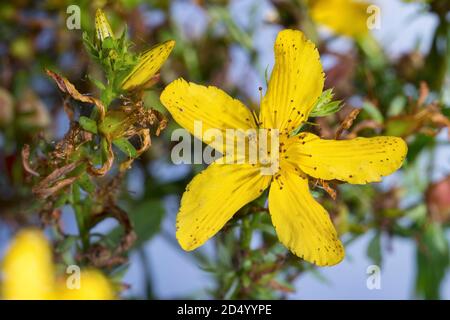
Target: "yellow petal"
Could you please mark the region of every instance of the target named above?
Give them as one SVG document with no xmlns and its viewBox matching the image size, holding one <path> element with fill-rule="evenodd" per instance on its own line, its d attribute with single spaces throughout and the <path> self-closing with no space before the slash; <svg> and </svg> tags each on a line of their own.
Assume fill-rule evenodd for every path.
<svg viewBox="0 0 450 320">
<path fill-rule="evenodd" d="M 320 266 L 334 265 L 340 262 L 344 256 L 344 250 L 328 214 L 325 210 L 311 195 L 309 190 L 307 177 L 303 177 L 291 170 L 283 170 L 271 185 L 269 196 L 269 210 L 272 218 L 272 222 L 275 228 L 280 241 L 296 255 L 307 261 Z"/>
<path fill-rule="evenodd" d="M 256 128 L 256 124 L 254 118 L 249 110 L 238 100 L 232 98 L 225 92 L 213 86 L 205 87 L 191 82 L 187 82 L 181 78 L 174 81 L 167 86 L 162 93 L 160 98 L 162 103 L 168 110 L 177 123 L 199 139 L 212 146 L 218 150 L 223 151 L 223 144 L 215 142 L 213 137 L 203 139 L 205 131 L 211 129 L 219 129 L 225 140 L 226 134 L 226 129 L 239 129 L 244 130 Z M 201 122 L 202 126 L 201 130 L 194 130 L 194 122 Z"/>
<path fill-rule="evenodd" d="M 369 17 L 367 9 L 370 4 L 362 1 L 346 0 L 312 0 L 310 6 L 310 15 L 314 21 L 327 27 L 334 31 L 336 33 L 352 37 L 356 37 L 368 33 L 367 21 Z"/>
<path fill-rule="evenodd" d="M 140 57 L 137 65 L 133 69 L 125 78 L 122 82 L 121 88 L 124 90 L 130 90 L 144 85 L 154 77 L 169 56 L 175 44 L 175 41 L 171 40 L 157 45 L 151 48 L 144 53 Z"/>
<path fill-rule="evenodd" d="M 265 176 L 261 175 L 260 169 L 251 165 L 223 164 L 212 163 L 207 169 L 200 173 L 191 181 L 182 197 L 180 209 L 177 218 L 177 229 L 176 236 L 182 248 L 189 251 L 193 250 L 202 245 L 210 238 L 218 232 L 225 224 L 241 207 L 260 196 L 270 183 L 271 176 Z"/>
<path fill-rule="evenodd" d="M 267 92 L 262 102 L 260 119 L 264 128 L 275 128 L 289 132 L 298 127 L 301 123 L 307 119 L 310 112 L 322 92 L 324 81 L 324 76 L 318 51 L 313 43 L 307 39 L 302 32 L 294 30 L 284 30 L 279 33 L 274 46 L 275 56 L 275 65 L 273 69 L 269 83 Z"/>
<path fill-rule="evenodd" d="M 96 270 L 89 270 L 81 272 L 80 277 L 80 288 L 75 288 L 69 289 L 65 284 L 61 284 L 62 287 L 59 298 L 63 300 L 111 300 L 116 298 L 113 287 L 107 278 L 100 272 Z"/>
<path fill-rule="evenodd" d="M 104 13 L 101 9 L 97 9 L 95 19 L 95 27 L 97 38 L 100 42 L 104 41 L 105 39 L 109 37 L 114 38 L 114 34 L 113 33 L 110 25 Z"/>
<path fill-rule="evenodd" d="M 296 137 L 291 138 L 297 140 L 296 143 L 291 144 L 287 150 L 287 154 L 291 162 L 299 166 L 304 172 L 313 177 L 328 180 L 335 179 L 355 184 L 362 184 L 380 181 L 382 176 L 387 176 L 400 168 L 405 158 L 407 151 L 407 145 L 401 138 L 395 137 L 384 136 L 369 138 L 357 138 L 349 140 L 324 140 L 313 134 L 307 133 L 303 133 Z"/>
<path fill-rule="evenodd" d="M 30 229 L 19 232 L 12 242 L 10 247 L 5 256 L 2 265 L 3 280 L 2 287 L 2 297 L 5 299 L 54 299 L 53 292 L 55 284 L 51 250 L 47 240 L 41 231 Z"/>
</svg>

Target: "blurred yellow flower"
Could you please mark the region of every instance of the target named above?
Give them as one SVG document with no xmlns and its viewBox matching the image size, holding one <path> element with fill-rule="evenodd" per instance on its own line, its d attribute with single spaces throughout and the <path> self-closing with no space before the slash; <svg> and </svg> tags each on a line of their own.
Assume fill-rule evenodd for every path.
<svg viewBox="0 0 450 320">
<path fill-rule="evenodd" d="M 81 273 L 81 284 L 79 289 L 68 289 L 64 281 L 59 284 L 60 289 L 61 287 L 59 299 L 66 300 L 110 300 L 115 298 L 110 282 L 107 279 L 103 274 L 96 270 L 90 269 L 92 270 L 87 270 Z"/>
<path fill-rule="evenodd" d="M 89 270 L 81 272 L 80 277 L 80 284 L 79 288 L 67 288 L 65 281 L 57 281 L 55 277 L 55 268 L 52 259 L 52 252 L 49 243 L 41 231 L 34 229 L 27 229 L 20 232 L 13 240 L 5 256 L 1 266 L 2 281 L 1 286 L 1 295 L 2 299 L 17 300 L 77 299 L 85 300 L 92 299 L 104 300 L 115 298 L 114 290 L 106 277 L 96 270 Z"/>
<path fill-rule="evenodd" d="M 352 37 L 358 37 L 368 33 L 367 21 L 369 17 L 367 10 L 371 3 L 355 0 L 309 0 L 308 5 L 311 17 L 314 21 L 327 27 L 336 33 Z"/>
<path fill-rule="evenodd" d="M 53 299 L 55 284 L 54 276 L 55 272 L 52 260 L 51 250 L 46 239 L 42 233 L 36 230 L 27 230 L 19 233 L 13 241 L 10 248 L 5 257 L 2 266 L 3 281 L 2 286 L 2 297 L 6 299 Z"/>
</svg>

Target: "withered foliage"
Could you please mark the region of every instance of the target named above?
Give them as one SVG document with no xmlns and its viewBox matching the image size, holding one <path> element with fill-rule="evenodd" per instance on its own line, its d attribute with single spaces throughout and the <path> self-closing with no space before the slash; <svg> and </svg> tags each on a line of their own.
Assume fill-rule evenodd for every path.
<svg viewBox="0 0 450 320">
<path fill-rule="evenodd" d="M 125 172 L 136 158 L 151 147 L 151 134 L 158 136 L 167 125 L 167 121 L 162 114 L 151 108 L 146 108 L 142 100 L 136 100 L 137 94 L 132 97 L 122 97 L 117 108 L 107 109 L 99 99 L 89 95 L 82 94 L 65 78 L 47 69 L 47 74 L 54 80 L 65 97 L 64 109 L 70 121 L 69 129 L 60 141 L 50 143 L 39 137 L 34 146 L 24 145 L 22 152 L 23 168 L 29 175 L 32 185 L 32 192 L 41 202 L 40 215 L 44 223 L 59 225 L 61 200 L 71 202 L 70 197 L 66 200 L 62 195 L 71 194 L 75 183 L 79 183 L 92 203 L 89 214 L 85 219 L 84 226 L 89 230 L 101 221 L 108 217 L 114 218 L 121 224 L 125 231 L 119 245 L 112 249 L 98 243 L 90 245 L 88 249 L 78 255 L 78 259 L 86 259 L 93 265 L 99 267 L 110 267 L 124 262 L 123 254 L 131 247 L 136 238 L 131 222 L 126 212 L 117 205 L 118 192 Z M 140 142 L 134 153 L 130 152 L 125 160 L 119 163 L 117 155 L 118 151 L 113 148 L 114 141 L 125 139 L 131 149 L 135 147 L 128 141 L 136 136 Z M 94 125 L 90 131 L 80 125 L 80 111 L 74 102 L 86 103 L 95 112 L 91 113 Z M 62 228 L 58 228 L 62 234 Z"/>
</svg>

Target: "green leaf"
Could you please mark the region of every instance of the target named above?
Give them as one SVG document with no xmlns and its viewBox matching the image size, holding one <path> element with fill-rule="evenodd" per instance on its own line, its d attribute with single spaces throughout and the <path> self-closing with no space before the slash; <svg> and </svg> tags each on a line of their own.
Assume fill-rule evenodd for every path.
<svg viewBox="0 0 450 320">
<path fill-rule="evenodd" d="M 68 202 L 69 202 L 70 198 L 69 193 L 61 193 L 61 194 L 56 201 L 54 205 L 55 208 L 59 208 L 63 206 Z"/>
<path fill-rule="evenodd" d="M 66 236 L 62 241 L 60 241 L 56 247 L 56 252 L 61 253 L 71 250 L 71 249 L 76 243 L 78 239 L 77 236 L 73 236 L 69 235 L 70 236 Z"/>
<path fill-rule="evenodd" d="M 112 112 L 107 114 L 103 121 L 99 124 L 99 131 L 105 135 L 106 136 L 120 137 L 119 133 L 124 131 L 124 127 L 126 127 L 127 116 L 125 113 L 112 111 Z M 104 91 L 103 93 L 107 92 L 108 91 Z"/>
<path fill-rule="evenodd" d="M 381 236 L 380 232 L 376 232 L 374 236 L 369 243 L 367 250 L 367 254 L 369 258 L 373 261 L 373 263 L 381 267 L 382 259 Z"/>
<path fill-rule="evenodd" d="M 95 190 L 95 186 L 91 179 L 87 173 L 83 173 L 78 179 L 78 182 L 82 189 L 86 191 L 86 192 L 90 194 L 94 192 Z"/>
<path fill-rule="evenodd" d="M 412 133 L 416 127 L 416 124 L 408 119 L 404 119 L 400 118 L 396 119 L 395 118 L 387 121 L 385 124 L 386 130 L 385 128 L 386 135 L 399 136 L 407 136 L 407 135 Z"/>
<path fill-rule="evenodd" d="M 79 119 L 79 123 L 82 128 L 87 131 L 92 133 L 97 134 L 98 132 L 97 125 L 96 121 L 84 116 L 81 116 Z"/>
<path fill-rule="evenodd" d="M 320 117 L 329 115 L 333 114 L 337 112 L 342 108 L 341 101 L 332 101 L 334 94 L 331 88 L 323 92 L 317 101 L 310 114 L 310 117 Z"/>
<path fill-rule="evenodd" d="M 434 146 L 436 142 L 434 138 L 429 136 L 422 133 L 418 133 L 415 137 L 412 143 L 409 144 L 408 149 L 407 158 L 408 162 L 413 162 L 417 157 L 425 148 Z"/>
<path fill-rule="evenodd" d="M 137 236 L 137 240 L 133 246 L 137 247 L 149 240 L 156 234 L 159 232 L 162 220 L 165 214 L 165 210 L 160 200 L 154 199 L 148 199 L 140 203 L 131 209 L 128 214 Z M 119 226 L 111 231 L 111 232 L 108 236 L 112 241 L 117 242 L 119 241 L 121 235 L 123 234 L 122 227 Z"/>
<path fill-rule="evenodd" d="M 406 97 L 402 96 L 403 95 L 399 95 L 392 99 L 392 100 L 389 106 L 389 108 L 387 114 L 390 117 L 396 116 L 402 113 L 405 107 L 406 107 L 407 101 Z"/>
<path fill-rule="evenodd" d="M 379 123 L 383 123 L 384 119 L 383 115 L 381 113 L 377 107 L 372 103 L 368 101 L 365 101 L 362 106 L 362 108 L 365 112 L 366 111 L 370 118 L 374 120 Z"/>
<path fill-rule="evenodd" d="M 117 46 L 119 50 L 120 51 L 124 53 L 128 51 L 128 40 L 127 42 L 128 29 L 127 25 L 124 25 L 124 28 L 121 35 L 120 36 L 117 40 Z"/>
<path fill-rule="evenodd" d="M 450 118 L 450 108 L 444 108 L 446 109 L 442 109 L 442 114 L 449 118 Z M 449 90 L 450 92 L 450 89 Z"/>
<path fill-rule="evenodd" d="M 427 208 L 425 204 L 422 203 L 418 205 L 413 207 L 407 211 L 407 217 L 417 224 L 421 224 L 425 222 L 427 217 Z"/>
<path fill-rule="evenodd" d="M 267 65 L 265 69 L 264 75 L 266 86 L 267 88 L 269 84 L 269 65 Z"/>
<path fill-rule="evenodd" d="M 115 47 L 115 40 L 111 37 L 106 37 L 102 42 L 102 49 L 106 49 L 107 50 L 111 49 Z"/>
<path fill-rule="evenodd" d="M 108 87 L 103 90 L 100 96 L 101 101 L 102 101 L 105 106 L 108 106 L 115 97 L 115 93 L 114 93 L 112 88 L 110 87 Z"/>
<path fill-rule="evenodd" d="M 102 90 L 106 90 L 106 87 L 105 86 L 101 81 L 94 78 L 90 76 L 88 76 L 89 80 L 99 89 Z"/>
<path fill-rule="evenodd" d="M 425 226 L 422 236 L 417 245 L 417 264 L 416 287 L 416 293 L 421 297 L 428 299 L 439 299 L 440 295 L 440 288 L 448 270 L 449 262 L 449 247 L 445 233 L 445 231 L 439 223 L 432 223 Z"/>
<path fill-rule="evenodd" d="M 387 60 L 382 48 L 376 39 L 372 36 L 366 36 L 364 37 L 358 37 L 357 42 L 358 45 L 367 57 L 367 61 L 371 69 L 381 70 L 386 68 Z"/>
<path fill-rule="evenodd" d="M 126 138 L 122 137 L 123 138 L 120 138 L 113 140 L 113 144 L 116 146 L 129 157 L 131 158 L 135 158 L 138 156 L 137 153 L 136 149 L 134 147 Z"/>
<path fill-rule="evenodd" d="M 106 138 L 102 138 L 101 141 L 101 146 L 100 144 L 101 150 L 101 160 L 100 164 L 103 164 L 108 159 L 109 155 L 109 146 L 108 142 Z"/>
<path fill-rule="evenodd" d="M 95 46 L 91 40 L 87 32 L 83 32 L 82 36 L 85 47 L 89 54 L 93 56 L 94 58 L 98 59 L 99 57 L 99 55 L 97 50 Z"/>
<path fill-rule="evenodd" d="M 327 116 L 335 113 L 341 110 L 342 106 L 341 101 L 332 101 L 332 102 L 325 104 L 319 108 L 315 110 L 309 115 L 312 117 L 318 117 Z"/>
</svg>

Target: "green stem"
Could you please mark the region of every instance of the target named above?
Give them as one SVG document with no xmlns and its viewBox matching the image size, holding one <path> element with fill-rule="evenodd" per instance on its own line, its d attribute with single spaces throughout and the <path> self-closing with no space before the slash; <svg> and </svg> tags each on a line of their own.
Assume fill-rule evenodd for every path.
<svg viewBox="0 0 450 320">
<path fill-rule="evenodd" d="M 252 237 L 253 230 L 251 225 L 251 221 L 250 217 L 246 214 L 242 219 L 241 235 L 241 239 L 240 240 L 242 249 L 246 251 L 251 249 L 250 248 Z"/>
<path fill-rule="evenodd" d="M 72 188 L 72 205 L 74 210 L 75 216 L 77 223 L 80 239 L 81 237 L 83 251 L 86 251 L 89 247 L 89 231 L 86 227 L 85 222 L 85 217 L 84 213 L 86 209 L 83 204 L 81 197 L 80 187 L 75 182 Z"/>
<path fill-rule="evenodd" d="M 146 298 L 150 300 L 155 299 L 155 295 L 154 294 L 152 278 L 151 267 L 147 260 L 147 255 L 145 251 L 144 247 L 140 247 L 139 250 L 137 250 L 143 266 L 143 270 L 145 286 L 145 290 Z"/>
<path fill-rule="evenodd" d="M 251 221 L 251 217 L 248 213 L 248 208 L 241 220 L 240 248 L 238 252 L 240 256 L 239 271 L 238 270 L 239 283 L 233 295 L 233 299 L 242 299 L 248 298 L 250 292 L 249 288 L 251 285 L 250 280 L 248 276 L 249 272 L 252 267 L 252 262 L 249 256 L 253 230 Z"/>
</svg>

